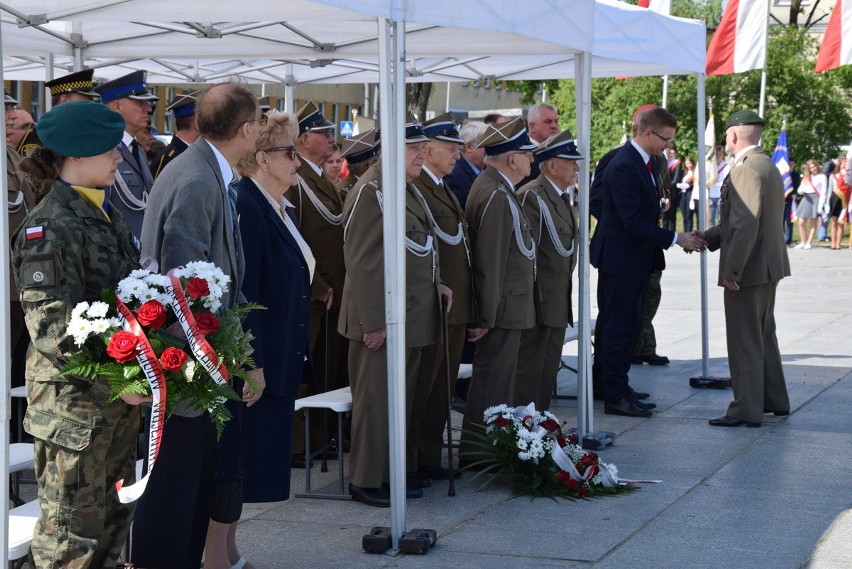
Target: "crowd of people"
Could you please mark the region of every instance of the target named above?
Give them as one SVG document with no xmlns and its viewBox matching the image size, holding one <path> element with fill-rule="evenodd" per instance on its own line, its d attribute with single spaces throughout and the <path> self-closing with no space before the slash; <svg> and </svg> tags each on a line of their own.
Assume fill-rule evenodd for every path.
<svg viewBox="0 0 852 569">
<path fill-rule="evenodd" d="M 29 406 L 23 425 L 33 439 L 41 509 L 32 548 L 35 567 L 107 567 L 117 561 L 133 520 L 131 561 L 140 567 L 183 568 L 252 568 L 236 546 L 237 520 L 221 513 L 219 487 L 241 479 L 245 503 L 288 499 L 291 468 L 311 468 L 301 419 L 292 412 L 297 398 L 350 385 L 353 403 L 348 441 L 336 441 L 331 453 L 349 452 L 349 491 L 353 499 L 377 508 L 390 506 L 387 403 L 387 342 L 383 234 L 384 194 L 399 191 L 405 199 L 405 325 L 406 497 L 417 498 L 436 481 L 461 476 L 444 458 L 450 398 L 464 351 L 472 349 L 473 374 L 465 402 L 460 465 L 475 469 L 484 452 L 478 441 L 484 409 L 497 404 L 551 406 L 566 328 L 573 325 L 572 278 L 578 255 L 577 177 L 583 154 L 570 130 L 560 130 L 556 107 L 534 104 L 525 119 L 493 116 L 459 126 L 449 113 L 421 123 L 409 116 L 404 128 L 404 186 L 383 188 L 378 128 L 335 143 L 335 127 L 312 102 L 294 114 L 264 111 L 256 96 L 242 83 L 226 82 L 176 96 L 168 105 L 177 129 L 169 145 L 148 156 L 144 142 L 155 97 L 140 71 L 94 87 L 90 70 L 49 82 L 54 106 L 34 125 L 7 100 L 7 128 L 22 136 L 6 157 L 21 188 L 9 205 L 17 204 L 12 253 L 18 315 L 13 333 L 17 356 L 28 332 L 34 353 L 16 380 L 27 385 Z M 630 364 L 666 365 L 669 359 L 657 354 L 652 322 L 659 300 L 665 250 L 677 245 L 689 252 L 721 248 L 720 286 L 724 286 L 734 400 L 724 417 L 710 421 L 717 426 L 759 426 L 762 413 L 790 411 L 774 337 L 774 289 L 789 270 L 781 229 L 784 192 L 771 196 L 777 184 L 756 144 L 764 122 L 752 112 L 733 113 L 726 124 L 729 166 L 718 149 L 719 168 L 708 188 L 708 219 L 719 221 L 704 233 L 689 221 L 699 206 L 693 159 L 678 160 L 671 151 L 678 121 L 667 110 L 646 104 L 633 115 L 633 138 L 600 160 L 590 194 L 590 211 L 598 220 L 589 250 L 599 274 L 594 386 L 607 414 L 650 417 L 656 405 L 628 385 Z M 119 503 L 114 482 L 133 479 L 137 435 L 147 399 L 135 394 L 107 404 L 108 385 L 63 377 L 59 372 L 74 348 L 66 328 L 71 311 L 151 259 L 162 273 L 193 261 L 212 261 L 232 279 L 224 307 L 253 302 L 267 309 L 250 313 L 242 325 L 254 335 L 252 381 L 234 385 L 241 400 L 228 402 L 233 415 L 219 441 L 207 414 L 187 407 L 176 408 L 165 425 L 159 456 L 142 497 L 134 504 Z M 757 199 L 767 200 L 760 217 L 776 215 L 774 224 L 745 222 L 737 211 Z M 802 195 L 826 193 L 826 180 L 812 173 Z M 766 180 L 753 188 L 752 168 Z M 319 429 L 312 429 L 316 444 L 326 446 Z M 677 210 L 684 212 L 684 231 L 678 231 Z M 750 254 L 763 241 L 764 259 Z M 834 219 L 847 210 L 848 194 Z"/>
</svg>

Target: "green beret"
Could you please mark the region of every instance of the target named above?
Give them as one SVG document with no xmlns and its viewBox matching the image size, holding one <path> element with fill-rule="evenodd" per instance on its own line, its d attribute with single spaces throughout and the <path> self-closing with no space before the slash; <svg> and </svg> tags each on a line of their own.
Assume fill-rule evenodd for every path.
<svg viewBox="0 0 852 569">
<path fill-rule="evenodd" d="M 764 126 L 764 120 L 756 113 L 750 110 L 741 110 L 733 113 L 729 116 L 725 124 L 725 128 L 727 129 L 733 126 L 746 125 L 757 125 Z"/>
<path fill-rule="evenodd" d="M 116 147 L 123 138 L 125 123 L 121 115 L 102 104 L 89 101 L 76 101 L 58 105 L 42 116 L 37 125 L 37 134 L 43 145 L 55 153 L 67 157 L 88 157 L 100 155 Z"/>
</svg>

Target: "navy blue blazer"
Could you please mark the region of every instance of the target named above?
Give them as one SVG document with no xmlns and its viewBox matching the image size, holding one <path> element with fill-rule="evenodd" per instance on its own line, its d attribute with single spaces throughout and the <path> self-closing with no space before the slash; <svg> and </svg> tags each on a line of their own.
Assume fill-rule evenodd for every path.
<svg viewBox="0 0 852 569">
<path fill-rule="evenodd" d="M 244 177 L 237 183 L 238 193 L 237 206 L 245 265 L 245 275 L 242 285 L 242 291 L 248 301 L 263 305 L 267 310 L 250 311 L 243 324 L 255 337 L 252 343 L 255 363 L 264 370 L 266 384 L 265 395 L 285 397 L 295 396 L 307 364 L 305 359 L 309 351 L 309 314 L 311 288 L 309 268 L 296 241 L 261 191 L 249 177 Z"/>
<path fill-rule="evenodd" d="M 478 175 L 473 169 L 468 161 L 461 156 L 454 167 L 452 172 L 443 178 L 443 181 L 452 192 L 456 195 L 463 211 L 472 185 Z"/>
<path fill-rule="evenodd" d="M 606 167 L 603 176 L 601 191 L 602 206 L 601 216 L 590 244 L 590 261 L 599 271 L 613 275 L 645 279 L 649 278 L 661 249 L 670 248 L 675 234 L 658 226 L 660 211 L 660 193 L 655 185 L 639 152 L 629 143 L 621 147 Z"/>
</svg>

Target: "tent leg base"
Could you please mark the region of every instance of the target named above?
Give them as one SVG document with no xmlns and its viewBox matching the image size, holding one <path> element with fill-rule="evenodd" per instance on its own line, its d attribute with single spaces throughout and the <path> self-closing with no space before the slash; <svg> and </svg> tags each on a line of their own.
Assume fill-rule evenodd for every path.
<svg viewBox="0 0 852 569">
<path fill-rule="evenodd" d="M 724 389 L 730 388 L 732 384 L 730 378 L 718 377 L 708 377 L 699 376 L 695 377 L 690 377 L 689 382 L 690 386 L 694 388 L 701 388 Z"/>
<path fill-rule="evenodd" d="M 611 432 L 601 431 L 588 433 L 582 438 L 582 448 L 593 450 L 601 450 L 608 446 L 614 444 L 615 438 L 615 434 Z"/>
</svg>

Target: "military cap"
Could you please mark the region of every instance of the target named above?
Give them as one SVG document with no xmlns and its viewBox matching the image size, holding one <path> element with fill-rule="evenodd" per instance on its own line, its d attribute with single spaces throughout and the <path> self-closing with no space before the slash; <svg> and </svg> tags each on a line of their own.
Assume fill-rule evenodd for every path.
<svg viewBox="0 0 852 569">
<path fill-rule="evenodd" d="M 423 130 L 425 135 L 429 138 L 462 144 L 464 144 L 464 140 L 461 139 L 452 115 L 451 113 L 445 113 L 430 120 L 423 123 Z"/>
<path fill-rule="evenodd" d="M 18 100 L 14 99 L 8 91 L 4 89 L 4 104 L 7 105 L 16 105 L 18 104 Z"/>
<path fill-rule="evenodd" d="M 88 157 L 100 155 L 116 147 L 123 137 L 125 122 L 122 116 L 102 104 L 91 101 L 75 101 L 56 106 L 42 116 L 37 125 L 37 134 L 43 145 L 57 154 L 67 157 Z"/>
<path fill-rule="evenodd" d="M 260 109 L 262 113 L 266 113 L 271 110 L 270 99 L 268 96 L 258 97 L 258 102 Z"/>
<path fill-rule="evenodd" d="M 87 97 L 94 98 L 99 96 L 93 89 L 93 81 L 94 69 L 88 69 L 72 73 L 45 83 L 45 86 L 50 90 L 51 96 L 56 96 L 71 93 L 78 93 Z"/>
<path fill-rule="evenodd" d="M 380 134 L 378 129 L 372 129 L 361 134 L 353 136 L 344 140 L 342 149 L 341 156 L 345 158 L 349 164 L 356 164 L 364 162 L 376 156 L 380 151 Z"/>
<path fill-rule="evenodd" d="M 406 119 L 405 130 L 405 144 L 409 144 L 421 142 L 426 142 L 430 139 L 424 134 L 423 126 L 410 112 Z"/>
<path fill-rule="evenodd" d="M 312 102 L 309 102 L 298 111 L 297 116 L 299 123 L 299 135 L 303 134 L 307 132 L 316 132 L 335 128 L 335 124 L 327 120 L 322 114 L 316 104 Z"/>
<path fill-rule="evenodd" d="M 95 88 L 95 92 L 99 94 L 103 102 L 106 103 L 122 98 L 129 98 L 140 101 L 156 101 L 160 99 L 146 89 L 146 72 L 143 70 L 139 70 L 105 83 Z"/>
<path fill-rule="evenodd" d="M 187 92 L 176 95 L 168 104 L 166 108 L 167 111 L 171 111 L 176 118 L 191 116 L 195 114 L 195 108 L 198 90 L 193 92 Z"/>
<path fill-rule="evenodd" d="M 741 110 L 733 113 L 729 116 L 725 124 L 725 130 L 733 126 L 746 125 L 755 125 L 764 126 L 764 120 L 756 113 L 750 110 Z"/>
<path fill-rule="evenodd" d="M 534 155 L 536 163 L 540 163 L 551 158 L 562 158 L 574 160 L 578 160 L 584 158 L 577 149 L 577 143 L 569 128 L 560 133 L 553 135 L 546 140 L 534 150 Z"/>
<path fill-rule="evenodd" d="M 532 151 L 537 147 L 529 138 L 527 130 L 523 119 L 519 117 L 500 125 L 489 125 L 477 147 L 485 149 L 486 155 L 493 156 L 512 151 Z"/>
</svg>

